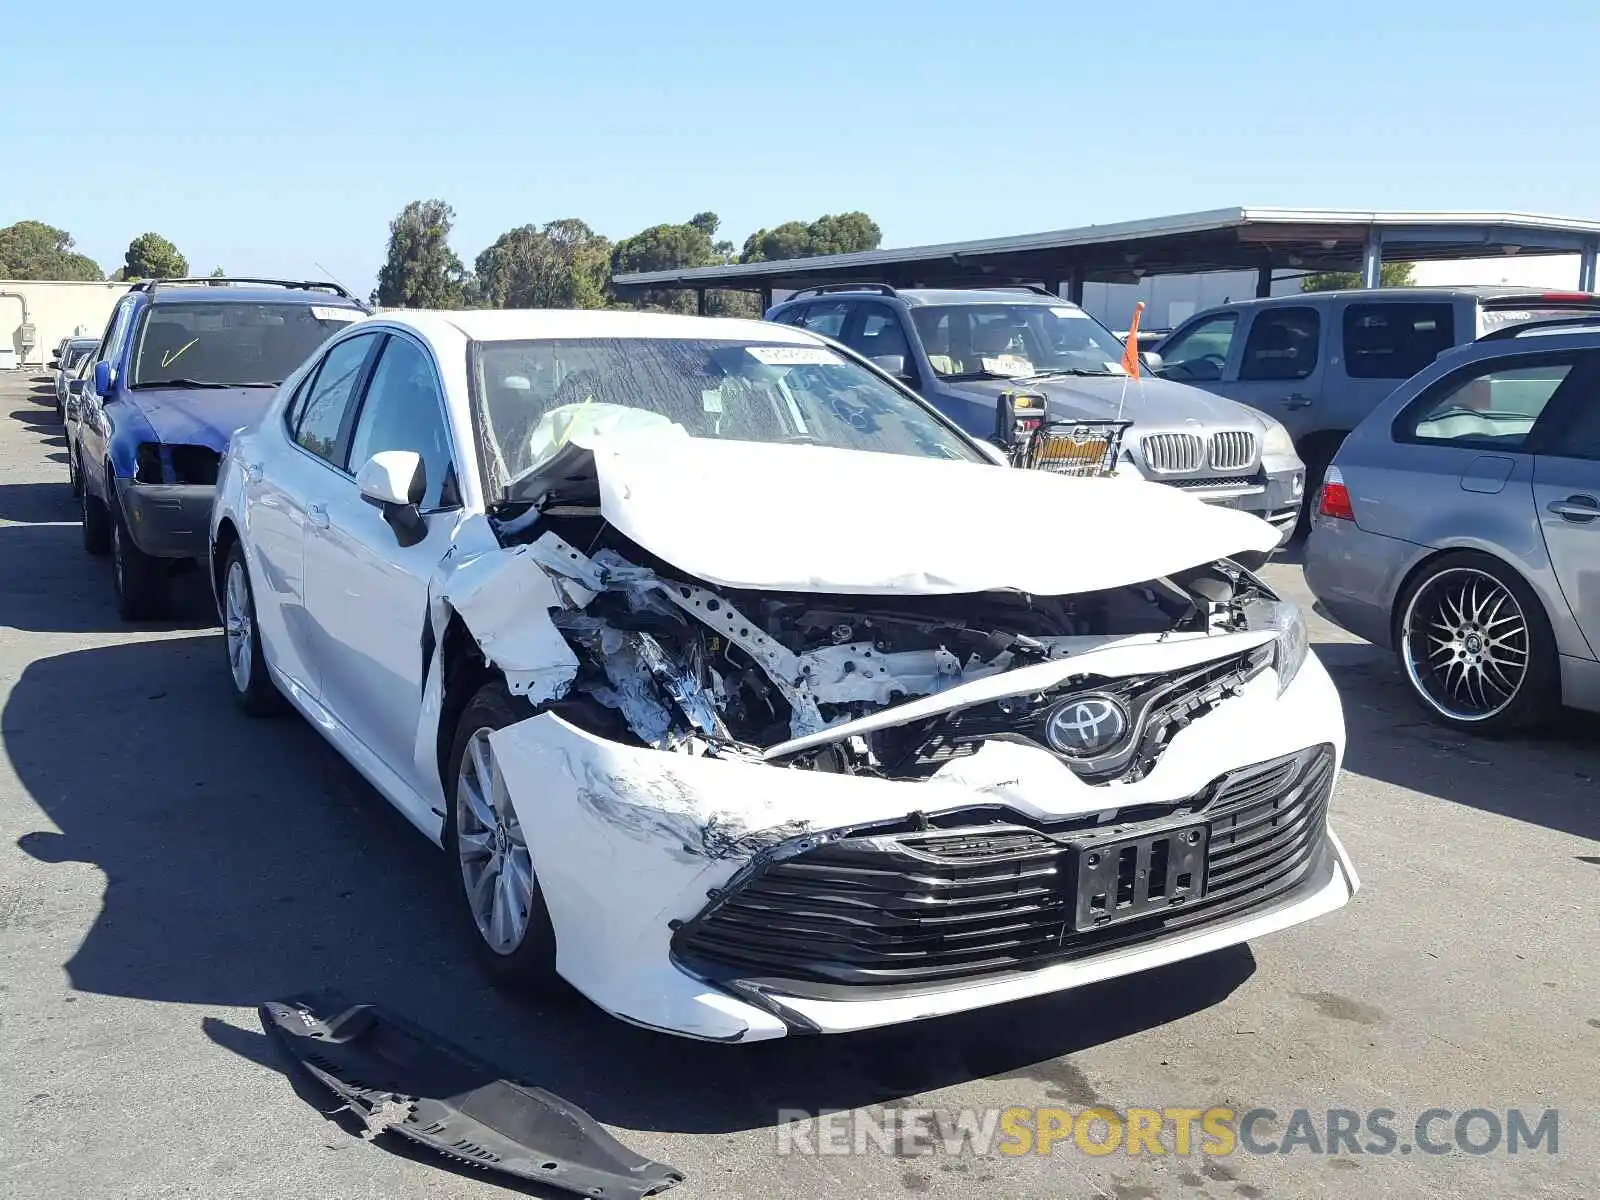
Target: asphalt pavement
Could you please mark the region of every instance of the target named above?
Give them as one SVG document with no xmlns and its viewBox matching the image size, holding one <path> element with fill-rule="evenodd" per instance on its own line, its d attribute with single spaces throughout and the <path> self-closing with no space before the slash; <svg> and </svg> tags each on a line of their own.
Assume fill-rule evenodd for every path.
<svg viewBox="0 0 1600 1200">
<path fill-rule="evenodd" d="M 1575 715 L 1538 737 L 1490 744 L 1440 730 L 1411 706 L 1388 657 L 1312 616 L 1313 645 L 1342 689 L 1351 743 L 1332 814 L 1364 887 L 1342 911 L 1244 947 L 1066 994 L 870 1034 L 726 1048 L 637 1031 L 580 1004 L 534 1005 L 493 992 L 477 974 L 458 924 L 444 860 L 298 718 L 253 722 L 233 710 L 214 615 L 196 577 L 184 582 L 180 619 L 158 626 L 125 626 L 115 615 L 108 563 L 84 554 L 47 384 L 17 372 L 0 378 L 0 1194 L 46 1200 L 106 1197 L 313 1198 L 489 1197 L 512 1194 L 483 1172 L 353 1134 L 325 1095 L 291 1076 L 255 1016 L 258 1002 L 322 986 L 380 1001 L 585 1108 L 631 1147 L 684 1169 L 683 1198 L 884 1196 L 1194 1198 L 1592 1195 L 1600 1173 L 1600 723 Z M 1094 1107 L 1268 1110 L 1253 1138 L 1287 1153 L 1089 1154 L 1067 1137 L 1048 1154 L 948 1153 L 911 1136 L 845 1154 L 779 1153 L 820 1143 L 816 1123 L 775 1130 L 782 1112 L 848 1110 L 881 1129 L 896 1111 L 939 1125 L 965 1109 Z M 1453 1141 L 1456 1115 L 1477 1109 L 1534 1122 L 1555 1109 L 1556 1146 L 1472 1153 Z M 1387 1155 L 1326 1139 L 1327 1110 L 1394 1110 L 1399 1144 Z M 1411 1144 L 1414 1118 L 1432 1108 L 1452 1114 L 1431 1126 L 1438 1155 Z M 1274 583 L 1307 600 L 1292 559 L 1267 568 Z M 1486 1145 L 1487 1117 L 1469 1117 L 1467 1143 Z M 1291 1136 L 1303 1108 L 1317 1139 Z"/>
</svg>

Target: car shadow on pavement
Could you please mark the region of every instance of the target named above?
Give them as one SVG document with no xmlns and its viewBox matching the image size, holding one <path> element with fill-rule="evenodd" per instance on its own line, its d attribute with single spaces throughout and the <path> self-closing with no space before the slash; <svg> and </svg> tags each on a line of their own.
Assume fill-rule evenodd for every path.
<svg viewBox="0 0 1600 1200">
<path fill-rule="evenodd" d="M 0 720 L 0 736 L 15 773 L 58 833 L 42 828 L 19 838 L 21 849 L 44 863 L 93 863 L 106 877 L 103 909 L 64 968 L 76 989 L 108 995 L 209 1006 L 246 1006 L 322 987 L 387 1005 L 520 1077 L 565 1096 L 610 1125 L 667 1131 L 722 1132 L 772 1125 L 782 1108 L 812 1111 L 900 1101 L 977 1077 L 1027 1076 L 1082 1104 L 1088 1084 L 1064 1055 L 1165 1024 L 1221 1002 L 1254 973 L 1254 958 L 1245 946 L 1065 994 L 870 1033 L 729 1047 L 686 1041 L 630 1027 L 580 1001 L 532 1003 L 492 990 L 477 968 L 449 871 L 440 852 L 412 829 L 304 721 L 246 719 L 229 702 L 222 648 L 215 637 L 176 637 L 78 651 L 35 661 L 18 678 Z M 211 1023 L 212 1039 L 251 1059 L 283 1068 L 281 1056 L 248 1019 Z"/>
<path fill-rule="evenodd" d="M 1596 780 L 1600 778 L 1600 715 L 1565 711 L 1543 728 L 1503 738 L 1487 738 L 1460 733 L 1430 720 L 1411 696 L 1391 654 L 1367 642 L 1316 643 L 1313 648 L 1339 688 L 1347 727 L 1346 771 L 1432 796 L 1586 838 L 1600 839 L 1600 803 L 1596 799 Z M 1541 781 L 1538 787 L 1528 787 L 1530 778 Z"/>
<path fill-rule="evenodd" d="M 218 620 L 204 571 L 192 569 L 174 574 L 170 582 L 169 615 L 163 622 L 126 623 L 117 616 L 109 559 L 90 556 L 82 547 L 79 501 L 72 496 L 64 476 L 61 482 L 0 484 L 0 520 L 11 524 L 0 525 L 0 626 L 31 632 L 110 632 L 192 630 L 214 626 Z"/>
<path fill-rule="evenodd" d="M 28 428 L 33 433 L 39 436 L 43 445 L 60 448 L 66 446 L 65 430 L 56 417 L 53 407 L 41 407 L 36 409 L 23 409 L 15 410 L 9 415 Z M 47 403 L 53 404 L 53 395 L 47 398 Z"/>
</svg>

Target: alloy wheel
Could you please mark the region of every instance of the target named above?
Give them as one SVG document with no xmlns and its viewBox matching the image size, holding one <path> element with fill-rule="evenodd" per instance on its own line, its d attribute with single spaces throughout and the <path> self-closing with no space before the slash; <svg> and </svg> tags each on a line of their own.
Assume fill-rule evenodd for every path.
<svg viewBox="0 0 1600 1200">
<path fill-rule="evenodd" d="M 471 735 L 459 768 L 456 799 L 456 838 L 461 874 L 473 918 L 486 945 L 498 955 L 511 954 L 519 947 L 528 929 L 534 887 L 531 857 L 489 741 L 490 729 L 479 729 Z"/>
<path fill-rule="evenodd" d="M 1424 582 L 1413 594 L 1402 617 L 1402 658 L 1410 683 L 1421 698 L 1443 716 L 1461 722 L 1487 721 L 1508 709 L 1526 682 L 1530 661 L 1530 637 L 1527 617 L 1512 590 L 1490 573 L 1471 567 L 1455 567 L 1440 572 Z"/>
<path fill-rule="evenodd" d="M 237 690 L 242 694 L 249 690 L 253 668 L 252 655 L 252 640 L 253 628 L 247 582 L 242 561 L 236 558 L 229 563 L 224 590 L 224 625 L 230 669 Z"/>
</svg>

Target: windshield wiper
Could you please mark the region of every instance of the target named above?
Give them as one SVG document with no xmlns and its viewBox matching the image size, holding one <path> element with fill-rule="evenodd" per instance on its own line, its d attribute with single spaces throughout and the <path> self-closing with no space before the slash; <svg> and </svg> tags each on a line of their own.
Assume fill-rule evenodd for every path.
<svg viewBox="0 0 1600 1200">
<path fill-rule="evenodd" d="M 1099 371 L 1082 368 L 1054 368 L 1036 372 L 1021 378 L 1034 379 L 1061 376 L 1094 377 L 1114 377 L 1117 373 L 1103 370 Z"/>
<path fill-rule="evenodd" d="M 133 390 L 161 388 L 213 389 L 254 388 L 278 387 L 282 381 L 262 381 L 228 382 L 205 381 L 181 377 L 172 379 L 140 382 L 130 386 Z"/>
</svg>

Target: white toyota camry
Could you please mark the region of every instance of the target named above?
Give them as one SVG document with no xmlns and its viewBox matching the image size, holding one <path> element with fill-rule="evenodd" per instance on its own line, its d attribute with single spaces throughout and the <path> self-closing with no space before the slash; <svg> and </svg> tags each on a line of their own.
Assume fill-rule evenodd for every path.
<svg viewBox="0 0 1600 1200">
<path fill-rule="evenodd" d="M 213 575 L 236 699 L 252 715 L 292 704 L 444 853 L 469 931 L 494 977 L 536 987 L 564 981 L 619 1018 L 672 1033 L 731 1042 L 886 1025 L 1052 992 L 1190 957 L 1326 914 L 1351 898 L 1358 880 L 1326 816 L 1345 741 L 1340 704 L 1296 610 L 1233 560 L 1277 544 L 1271 525 L 1152 484 L 1011 469 L 869 363 L 803 330 L 767 323 L 611 312 L 390 312 L 347 326 L 284 383 L 259 426 L 236 433 L 222 466 L 212 528 Z"/>
</svg>

